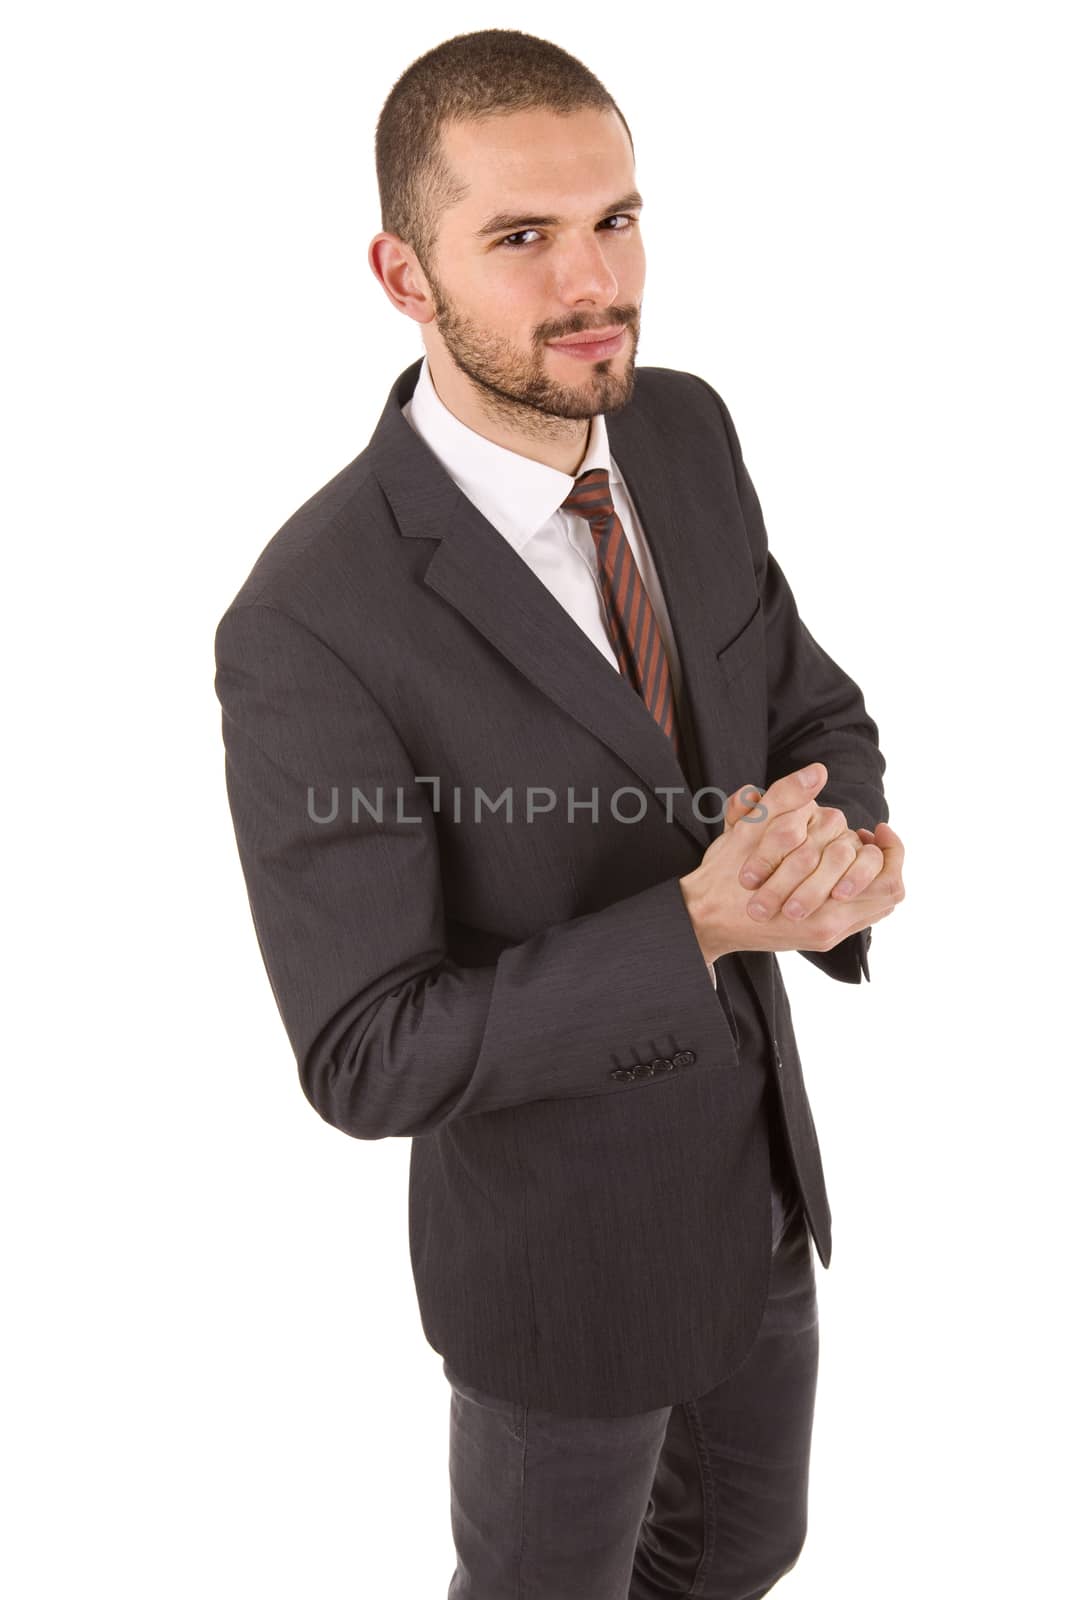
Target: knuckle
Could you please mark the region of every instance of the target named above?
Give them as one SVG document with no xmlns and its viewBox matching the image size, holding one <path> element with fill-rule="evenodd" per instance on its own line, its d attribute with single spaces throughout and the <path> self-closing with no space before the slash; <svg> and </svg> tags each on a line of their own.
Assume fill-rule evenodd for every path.
<svg viewBox="0 0 1067 1600">
<path fill-rule="evenodd" d="M 809 840 L 808 844 L 799 848 L 797 852 L 803 866 L 813 872 L 819 867 L 823 859 L 824 847 L 819 845 L 816 841 Z"/>
<path fill-rule="evenodd" d="M 804 869 L 805 876 L 816 869 L 821 859 L 821 853 L 818 846 L 811 839 L 807 839 L 797 845 L 792 853 L 796 865 Z"/>
</svg>

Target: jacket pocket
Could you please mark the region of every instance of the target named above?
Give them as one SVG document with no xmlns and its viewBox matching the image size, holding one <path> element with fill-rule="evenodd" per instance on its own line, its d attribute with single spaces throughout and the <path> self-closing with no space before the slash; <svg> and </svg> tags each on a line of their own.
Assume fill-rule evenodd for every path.
<svg viewBox="0 0 1067 1600">
<path fill-rule="evenodd" d="M 755 611 L 729 643 L 717 652 L 717 658 L 725 683 L 730 683 L 758 659 L 764 647 L 763 632 L 763 612 L 762 599 L 758 599 Z"/>
</svg>

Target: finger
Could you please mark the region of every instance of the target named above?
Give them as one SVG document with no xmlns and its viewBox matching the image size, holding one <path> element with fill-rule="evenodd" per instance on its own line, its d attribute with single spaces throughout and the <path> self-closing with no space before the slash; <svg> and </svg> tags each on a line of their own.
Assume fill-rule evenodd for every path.
<svg viewBox="0 0 1067 1600">
<path fill-rule="evenodd" d="M 794 887 L 816 869 L 823 850 L 832 838 L 849 832 L 847 817 L 838 807 L 820 807 L 816 801 L 786 815 L 787 821 L 772 817 L 758 838 L 757 845 L 739 868 L 738 880 L 743 887 L 756 889 L 775 876 L 774 894 L 780 904 Z M 808 812 L 805 834 L 800 831 L 803 812 Z M 860 846 L 856 836 L 852 835 L 857 851 Z M 769 897 L 765 903 L 769 909 L 772 903 Z"/>
<path fill-rule="evenodd" d="M 809 814 L 814 813 L 815 797 L 827 781 L 828 773 L 824 765 L 817 762 L 804 769 L 799 769 L 776 780 L 761 794 L 757 785 L 746 785 L 734 794 L 745 799 L 739 814 L 734 809 L 732 795 L 728 804 L 731 824 L 745 817 L 754 826 L 767 824 L 775 818 L 806 807 Z"/>
<path fill-rule="evenodd" d="M 758 850 L 743 864 L 738 876 L 742 886 L 759 889 L 759 895 L 748 902 L 749 913 L 764 921 L 779 911 L 797 888 L 808 880 L 820 867 L 826 847 L 838 836 L 851 840 L 851 847 L 847 852 L 837 851 L 832 858 L 836 869 L 831 877 L 819 879 L 822 898 L 828 894 L 834 883 L 851 864 L 861 847 L 858 837 L 849 830 L 847 819 L 838 807 L 822 807 L 815 803 L 812 816 L 808 820 L 806 836 L 791 850 L 784 854 L 779 842 L 784 825 L 776 819 L 769 824 Z M 809 897 L 805 909 L 812 910 L 817 899 Z"/>
<path fill-rule="evenodd" d="M 724 818 L 724 829 L 732 828 L 743 817 L 751 813 L 755 806 L 760 803 L 761 794 L 757 785 L 748 783 L 735 790 L 728 798 Z"/>
<path fill-rule="evenodd" d="M 873 838 L 885 854 L 893 856 L 894 864 L 902 869 L 904 856 L 904 843 L 887 822 L 880 822 L 876 827 Z"/>
<path fill-rule="evenodd" d="M 882 851 L 883 861 L 882 868 L 865 888 L 848 897 L 831 896 L 832 902 L 843 910 L 847 908 L 850 915 L 860 916 L 874 912 L 880 914 L 886 905 L 894 906 L 905 898 L 902 869 L 898 866 L 894 867 L 891 849 L 886 841 L 883 847 L 871 847 Z"/>
<path fill-rule="evenodd" d="M 884 858 L 881 872 L 872 884 L 870 893 L 881 891 L 889 894 L 895 903 L 904 898 L 903 870 L 905 853 L 903 842 L 887 823 L 879 823 L 875 831 L 875 841 Z"/>
<path fill-rule="evenodd" d="M 881 869 L 867 890 L 868 895 L 879 897 L 887 894 L 894 899 L 903 898 L 903 880 L 904 846 L 898 835 L 885 823 L 879 823 L 874 831 L 873 839 L 875 848 L 879 849 L 883 858 Z"/>
<path fill-rule="evenodd" d="M 808 847 L 808 831 L 815 809 L 815 802 L 809 802 L 798 808 L 755 823 L 751 817 L 744 817 L 732 837 L 739 841 L 736 850 L 745 852 L 738 865 L 738 879 L 743 887 L 752 889 L 761 886 L 795 850 L 806 849 L 807 871 L 811 871 L 818 858 L 818 847 Z"/>
<path fill-rule="evenodd" d="M 874 831 L 862 827 L 856 831 L 864 836 L 864 842 L 879 842 L 877 835 L 879 830 L 883 831 L 888 843 L 899 846 L 903 851 L 903 843 L 887 822 L 880 822 Z"/>
<path fill-rule="evenodd" d="M 797 808 L 814 799 L 828 781 L 828 770 L 822 762 L 814 762 L 810 766 L 796 770 L 776 780 L 766 789 L 760 801 L 772 817 Z"/>
<path fill-rule="evenodd" d="M 857 872 L 852 872 L 832 890 L 834 898 L 845 899 L 862 894 L 885 871 L 887 855 L 891 856 L 889 877 L 883 881 L 882 893 L 898 883 L 902 890 L 903 845 L 898 836 L 885 822 L 880 822 L 874 831 L 860 827 L 857 831 L 864 844 L 879 852 L 880 860 L 874 854 L 861 856 L 857 866 Z M 897 855 L 891 855 L 896 849 Z"/>
<path fill-rule="evenodd" d="M 832 892 L 834 898 L 841 899 L 855 898 L 866 891 L 882 871 L 884 860 L 883 852 L 874 843 L 865 843 L 859 852 L 854 863 L 845 876 L 834 885 Z M 868 830 L 856 830 L 861 834 Z"/>
<path fill-rule="evenodd" d="M 802 920 L 823 904 L 840 878 L 854 867 L 860 848 L 858 840 L 850 829 L 831 837 L 823 846 L 812 838 L 790 854 L 747 903 L 748 914 L 761 921 L 767 921 L 780 911 L 792 921 Z"/>
<path fill-rule="evenodd" d="M 829 778 L 824 763 L 816 762 L 776 779 L 760 798 L 758 804 L 745 819 L 748 825 L 764 827 L 748 861 L 742 864 L 740 880 L 745 887 L 757 887 L 773 872 L 789 852 L 804 841 L 809 820 L 816 808 L 815 797 Z"/>
</svg>

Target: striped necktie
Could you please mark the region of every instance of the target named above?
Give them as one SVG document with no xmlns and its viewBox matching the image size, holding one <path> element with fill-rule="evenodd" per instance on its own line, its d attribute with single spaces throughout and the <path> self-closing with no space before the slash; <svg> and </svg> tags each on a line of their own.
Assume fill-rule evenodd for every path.
<svg viewBox="0 0 1067 1600">
<path fill-rule="evenodd" d="M 560 509 L 577 513 L 589 522 L 596 550 L 600 587 L 605 603 L 609 635 L 621 672 L 627 677 L 673 745 L 681 763 L 682 749 L 666 652 L 661 632 L 631 549 L 611 499 L 607 469 L 599 468 L 586 471 L 576 479 L 574 489 L 563 502 Z"/>
</svg>

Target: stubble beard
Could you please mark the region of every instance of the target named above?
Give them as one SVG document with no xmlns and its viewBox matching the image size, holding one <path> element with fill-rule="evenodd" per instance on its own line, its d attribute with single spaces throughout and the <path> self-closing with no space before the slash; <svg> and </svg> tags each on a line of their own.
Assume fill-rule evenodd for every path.
<svg viewBox="0 0 1067 1600">
<path fill-rule="evenodd" d="M 575 368 L 579 381 L 572 386 L 556 381 L 545 370 L 545 357 L 540 350 L 524 356 L 502 337 L 491 334 L 458 309 L 434 278 L 427 274 L 434 296 L 437 331 L 456 366 L 477 387 L 487 414 L 539 436 L 567 436 L 574 431 L 568 424 L 621 410 L 632 399 L 640 321 L 639 307 L 619 308 L 614 315 L 631 332 L 622 366 L 617 357 Z"/>
</svg>

